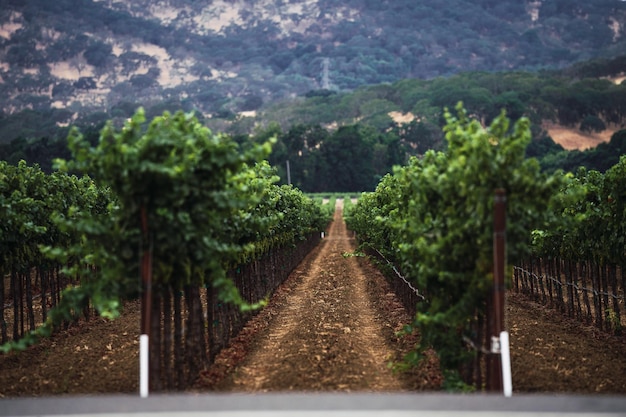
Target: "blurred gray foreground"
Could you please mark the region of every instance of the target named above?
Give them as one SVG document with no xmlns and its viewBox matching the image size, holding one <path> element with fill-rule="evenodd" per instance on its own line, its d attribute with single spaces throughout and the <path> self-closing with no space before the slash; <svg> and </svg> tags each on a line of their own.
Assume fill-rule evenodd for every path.
<svg viewBox="0 0 626 417">
<path fill-rule="evenodd" d="M 368 417 L 417 416 L 432 417 L 455 416 L 505 416 L 509 417 L 536 416 L 626 416 L 626 397 L 542 395 L 523 395 L 506 398 L 499 396 L 477 394 L 467 395 L 423 394 L 323 394 L 311 393 L 285 394 L 210 394 L 154 395 L 142 400 L 137 396 L 57 397 L 0 399 L 0 416 L 130 416 L 137 417 L 152 416 L 193 417 L 197 416 L 238 417 L 248 416 L 271 417 L 303 416 L 308 417 L 364 416 Z"/>
</svg>

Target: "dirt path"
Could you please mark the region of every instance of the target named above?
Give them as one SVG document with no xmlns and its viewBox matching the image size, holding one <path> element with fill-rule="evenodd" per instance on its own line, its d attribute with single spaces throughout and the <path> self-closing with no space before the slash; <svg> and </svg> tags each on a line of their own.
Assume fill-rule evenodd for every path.
<svg viewBox="0 0 626 417">
<path fill-rule="evenodd" d="M 202 372 L 194 391 L 366 391 L 439 390 L 442 380 L 435 355 L 431 353 L 418 368 L 407 373 L 393 374 L 386 365 L 392 360 L 400 360 L 418 341 L 416 335 L 398 339 L 395 333 L 411 320 L 378 270 L 363 257 L 343 256 L 354 252 L 355 243 L 347 233 L 338 209 L 328 236 L 310 253 L 272 297 L 270 303 L 251 320 L 229 347 L 221 352 L 212 368 Z M 109 393 L 137 393 L 137 337 L 140 311 L 138 302 L 130 302 L 119 320 L 95 319 L 64 331 L 23 352 L 0 356 L 0 397 Z M 518 392 L 567 392 L 581 394 L 609 393 L 622 395 L 626 393 L 626 342 L 564 318 L 557 313 L 512 294 L 508 294 L 507 325 L 510 331 L 514 390 Z"/>
<path fill-rule="evenodd" d="M 273 323 L 260 337 L 246 358 L 219 388 L 224 390 L 245 391 L 275 391 L 296 390 L 301 391 L 338 390 L 349 391 L 358 390 L 397 391 L 403 389 L 402 382 L 387 368 L 387 364 L 395 355 L 386 343 L 381 330 L 382 326 L 370 301 L 364 272 L 355 257 L 345 255 L 353 252 L 355 248 L 354 240 L 349 238 L 342 216 L 342 208 L 339 202 L 330 231 L 295 288 L 279 310 Z"/>
</svg>

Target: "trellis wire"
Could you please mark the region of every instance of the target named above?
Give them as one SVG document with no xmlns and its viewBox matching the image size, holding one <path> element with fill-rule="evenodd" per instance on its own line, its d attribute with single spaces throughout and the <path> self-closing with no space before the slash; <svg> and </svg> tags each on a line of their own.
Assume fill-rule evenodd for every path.
<svg viewBox="0 0 626 417">
<path fill-rule="evenodd" d="M 573 261 L 554 258 L 545 259 L 539 258 L 528 260 L 519 266 L 514 266 L 514 284 L 516 291 L 527 294 L 535 300 L 554 307 L 563 313 L 586 323 L 593 323 L 599 329 L 620 335 L 623 329 L 622 320 L 626 298 L 624 294 L 625 278 L 621 269 L 616 265 L 604 265 L 591 261 Z M 588 279 L 592 288 L 585 286 Z M 618 279 L 618 270 L 621 275 L 621 280 Z"/>
<path fill-rule="evenodd" d="M 579 291 L 584 291 L 595 295 L 596 296 L 606 296 L 611 297 L 618 300 L 625 300 L 625 297 L 606 292 L 600 292 L 594 289 L 590 289 L 585 287 L 581 287 L 576 284 L 572 282 L 561 282 L 557 279 L 543 274 L 540 276 L 530 271 L 524 269 L 520 267 L 514 266 L 514 271 L 520 271 L 525 274 L 534 278 L 539 282 L 543 278 L 549 280 L 562 287 L 563 285 L 572 287 Z"/>
<path fill-rule="evenodd" d="M 419 290 L 414 287 L 397 269 L 381 252 L 376 249 L 373 250 L 391 267 L 394 272 L 411 290 L 417 296 L 421 299 L 425 301 L 427 299 L 421 294 L 420 294 Z"/>
<path fill-rule="evenodd" d="M 184 390 L 195 381 L 202 367 L 210 366 L 221 349 L 225 347 L 237 336 L 254 312 L 243 312 L 233 304 L 220 301 L 210 284 L 203 289 L 197 288 L 183 294 L 176 292 L 173 296 L 154 294 L 161 300 L 153 304 L 153 314 L 162 316 L 162 323 L 167 318 L 171 324 L 169 329 L 157 328 L 151 343 L 159 345 L 155 353 L 156 361 L 161 369 L 165 370 L 159 379 L 150 382 L 160 390 Z M 255 303 L 272 294 L 291 272 L 320 241 L 320 234 L 312 233 L 308 238 L 293 245 L 272 248 L 260 258 L 238 265 L 229 271 L 228 275 L 234 282 L 242 297 L 249 303 Z M 187 362 L 185 351 L 198 349 L 203 363 Z M 171 336 L 171 325 L 175 328 L 178 324 L 181 334 Z M 173 301 L 181 304 L 181 311 L 177 314 Z M 181 376 L 173 375 L 174 371 Z"/>
<path fill-rule="evenodd" d="M 470 338 L 469 337 L 464 335 L 462 338 L 465 343 L 472 349 L 486 355 L 491 355 L 495 353 L 491 351 L 491 350 L 479 345 Z"/>
<path fill-rule="evenodd" d="M 150 372 L 158 377 L 151 381 L 152 390 L 181 390 L 194 382 L 201 367 L 209 365 L 219 351 L 235 337 L 254 313 L 241 311 L 234 305 L 219 301 L 210 284 L 204 288 L 189 286 L 182 290 L 165 287 L 153 294 L 152 313 L 159 320 L 153 320 L 150 355 L 154 358 L 155 368 L 165 370 L 159 377 L 158 373 Z M 249 303 L 255 303 L 267 297 L 287 278 L 289 274 L 320 241 L 319 233 L 312 233 L 307 238 L 292 245 L 273 248 L 256 260 L 239 265 L 227 273 L 233 279 L 242 297 Z M 33 313 L 33 300 L 41 300 L 36 307 L 40 307 L 48 301 L 54 306 L 60 297 L 60 292 L 71 278 L 56 272 L 45 276 L 45 290 L 39 290 L 42 286 L 40 281 L 43 274 L 15 274 L 14 282 L 3 289 L 12 300 L 0 303 L 0 330 L 4 329 L 0 338 L 0 343 L 21 339 L 26 331 L 35 329 L 28 317 Z M 201 356 L 207 359 L 206 363 L 198 361 L 195 357 L 190 360 L 183 354 L 191 350 L 203 350 Z M 27 285 L 25 280 L 32 280 L 32 286 L 37 288 L 38 294 L 27 295 L 23 287 Z M 41 308 L 36 309 L 36 326 L 43 322 Z M 4 313 L 9 307 L 13 310 L 10 315 Z M 209 322 L 209 311 L 212 318 Z M 18 295 L 12 294 L 19 291 Z"/>
</svg>

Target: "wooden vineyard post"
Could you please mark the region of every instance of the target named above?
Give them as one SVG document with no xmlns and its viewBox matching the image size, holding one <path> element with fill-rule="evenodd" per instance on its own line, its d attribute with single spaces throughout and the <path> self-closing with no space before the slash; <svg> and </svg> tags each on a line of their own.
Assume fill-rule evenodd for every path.
<svg viewBox="0 0 626 417">
<path fill-rule="evenodd" d="M 493 296 L 491 306 L 491 311 L 487 312 L 490 318 L 491 327 L 490 331 L 491 343 L 492 360 L 487 362 L 491 365 L 487 368 L 488 387 L 491 391 L 498 392 L 503 390 L 503 380 L 502 353 L 501 344 L 503 340 L 508 344 L 508 336 L 502 339 L 501 335 L 504 331 L 504 310 L 505 288 L 504 280 L 506 261 L 506 195 L 504 190 L 500 189 L 495 191 L 494 202 L 494 223 L 493 246 L 493 273 L 494 277 L 493 290 Z M 505 350 L 508 353 L 508 345 Z M 508 364 L 508 357 L 506 361 Z"/>
<path fill-rule="evenodd" d="M 141 270 L 142 290 L 141 330 L 140 339 L 140 397 L 147 398 L 149 391 L 149 376 L 148 372 L 149 366 L 149 345 L 151 322 L 152 296 L 152 250 L 149 236 L 147 215 L 145 206 L 141 206 L 141 214 L 142 239 L 143 243 L 142 250 Z"/>
</svg>

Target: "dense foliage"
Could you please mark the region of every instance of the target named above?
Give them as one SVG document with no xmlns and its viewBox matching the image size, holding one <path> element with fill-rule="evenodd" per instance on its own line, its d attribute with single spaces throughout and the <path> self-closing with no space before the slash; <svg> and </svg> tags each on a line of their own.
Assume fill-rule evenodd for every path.
<svg viewBox="0 0 626 417">
<path fill-rule="evenodd" d="M 599 172 L 582 168 L 578 170 L 573 178 L 561 191 L 559 198 L 551 208 L 553 221 L 533 233 L 534 244 L 533 249 L 536 255 L 554 257 L 571 260 L 591 260 L 600 265 L 616 264 L 622 267 L 626 265 L 625 252 L 626 242 L 624 237 L 626 197 L 626 157 L 621 157 L 618 162 L 603 174 Z"/>
<path fill-rule="evenodd" d="M 542 228 L 533 231 L 533 254 L 516 270 L 515 283 L 517 289 L 573 318 L 613 334 L 622 334 L 624 326 L 624 291 L 626 287 L 625 260 L 626 246 L 624 235 L 626 196 L 624 192 L 626 180 L 626 156 L 622 157 L 604 173 L 580 168 L 565 185 L 550 208 L 551 221 Z"/>
<path fill-rule="evenodd" d="M 62 259 L 52 260 L 41 249 L 54 245 L 68 249 L 75 247 L 89 249 L 90 242 L 85 239 L 85 232 L 81 218 L 107 220 L 110 213 L 111 196 L 108 189 L 98 187 L 87 177 L 79 178 L 60 173 L 46 174 L 37 166 L 28 166 L 23 160 L 14 166 L 0 160 L 0 215 L 2 225 L 0 229 L 0 274 L 3 278 L 0 283 L 0 323 L 2 328 L 1 343 L 12 339 L 20 349 L 33 342 L 36 336 L 47 335 L 64 320 L 68 321 L 81 314 L 83 299 L 70 296 L 61 299 L 60 295 L 64 287 L 80 281 L 83 289 L 98 285 L 97 280 L 88 280 L 98 273 L 90 267 L 103 260 L 94 258 L 87 259 L 88 274 L 83 281 L 79 273 L 70 273 L 62 277 L 58 276 L 58 270 L 65 265 L 73 264 L 82 261 L 71 253 Z M 24 312 L 18 315 L 18 304 L 27 299 L 29 328 L 33 331 L 36 323 L 33 311 L 33 299 L 38 293 L 51 303 L 51 307 L 59 307 L 48 312 L 46 302 L 41 303 L 41 320 L 46 324 L 32 334 L 25 334 Z M 13 309 L 12 338 L 7 337 L 8 326 L 5 317 L 5 300 Z M 105 313 L 108 301 L 96 297 L 92 300 L 96 307 Z M 36 283 L 32 284 L 33 269 L 37 278 Z M 11 276 L 10 287 L 4 288 L 8 281 L 7 276 Z M 26 297 L 16 297 L 25 289 Z M 21 316 L 21 323 L 18 327 L 17 316 Z M 6 294 L 11 294 L 8 300 L 4 298 Z"/>
<path fill-rule="evenodd" d="M 392 132 L 380 132 L 370 127 L 362 125 L 347 125 L 330 132 L 317 125 L 295 125 L 285 132 L 276 124 L 271 124 L 265 129 L 258 130 L 254 136 L 240 135 L 235 138 L 243 144 L 261 142 L 274 135 L 278 141 L 268 160 L 275 167 L 283 183 L 287 182 L 288 177 L 296 187 L 307 192 L 357 192 L 374 189 L 376 184 L 385 173 L 389 172 L 394 165 L 404 163 L 407 146 L 400 143 L 399 139 Z M 289 173 L 286 172 L 289 163 Z"/>
<path fill-rule="evenodd" d="M 413 158 L 408 165 L 383 178 L 375 192 L 363 194 L 348 216 L 349 227 L 356 231 L 365 245 L 374 247 L 399 266 L 408 279 L 426 296 L 427 301 L 418 305 L 415 321 L 421 336 L 421 350 L 431 346 L 436 349 L 450 381 L 457 379 L 460 371 L 467 382 L 475 382 L 476 375 L 466 368 L 476 353 L 465 346 L 464 337 L 474 341 L 482 334 L 486 302 L 493 277 L 492 266 L 492 234 L 494 193 L 496 189 L 505 189 L 507 197 L 507 235 L 509 260 L 514 261 L 530 252 L 531 229 L 544 226 L 549 202 L 558 189 L 559 180 L 541 174 L 537 160 L 525 159 L 525 148 L 530 140 L 529 120 L 521 119 L 512 127 L 503 113 L 486 129 L 479 122 L 471 119 L 462 107 L 457 107 L 458 115 L 444 114 L 447 122 L 444 129 L 448 146 L 445 152 L 428 151 L 421 159 Z"/>
<path fill-rule="evenodd" d="M 453 107 L 459 100 L 463 101 L 469 113 L 488 124 L 503 108 L 513 118 L 526 116 L 534 123 L 534 129 L 540 129 L 542 122 L 549 121 L 584 130 L 604 130 L 607 124 L 623 124 L 626 112 L 625 91 L 626 86 L 595 77 L 583 78 L 573 70 L 565 72 L 466 72 L 449 77 L 430 80 L 406 79 L 391 84 L 363 87 L 349 94 L 336 94 L 309 98 L 296 105 L 292 103 L 277 104 L 263 113 L 262 117 L 267 120 L 275 120 L 284 125 L 304 122 L 310 124 L 351 123 L 355 120 L 382 130 L 394 125 L 389 113 L 395 111 L 404 114 L 411 112 L 415 117 L 415 123 L 423 124 L 419 137 L 436 137 L 443 122 L 441 109 L 446 106 Z M 614 71 L 613 76 L 626 71 L 622 58 L 619 62 L 620 70 L 612 66 L 613 61 L 598 63 L 599 68 Z"/>
<path fill-rule="evenodd" d="M 534 156 L 541 157 L 540 161 L 543 168 L 547 171 L 555 171 L 559 169 L 574 173 L 581 167 L 594 171 L 605 172 L 613 166 L 620 160 L 621 156 L 626 155 L 626 128 L 613 133 L 609 142 L 600 144 L 596 147 L 582 151 L 575 150 L 571 151 L 565 151 L 559 146 L 552 144 L 546 149 L 540 151 L 541 146 L 538 141 L 534 143 L 540 146 L 533 147 L 533 151 L 538 151 Z"/>
<path fill-rule="evenodd" d="M 274 185 L 276 178 L 267 163 L 261 161 L 269 154 L 270 143 L 247 148 L 247 152 L 240 152 L 237 144 L 224 135 L 214 135 L 191 115 L 180 112 L 173 115 L 166 112 L 146 126 L 144 114 L 140 109 L 118 132 L 110 123 L 102 131 L 95 147 L 74 129 L 68 137 L 73 161 L 59 161 L 60 170 L 86 173 L 92 177 L 80 180 L 62 173 L 46 174 L 21 162 L 16 169 L 2 161 L 3 272 L 10 272 L 11 267 L 26 270 L 46 262 L 40 252 L 40 248 L 51 258 L 66 266 L 64 273 L 81 283 L 65 290 L 58 316 L 51 316 L 45 325 L 25 336 L 14 346 L 21 347 L 50 332 L 60 319 L 69 319 L 90 303 L 105 317 L 115 317 L 118 313 L 121 299 L 141 291 L 137 281 L 140 254 L 150 249 L 154 260 L 154 291 L 181 290 L 190 286 L 210 286 L 219 291 L 221 300 L 247 305 L 225 272 L 228 267 L 260 256 L 272 248 L 297 243 L 313 231 L 323 230 L 329 219 L 319 206 L 292 187 Z"/>
</svg>

